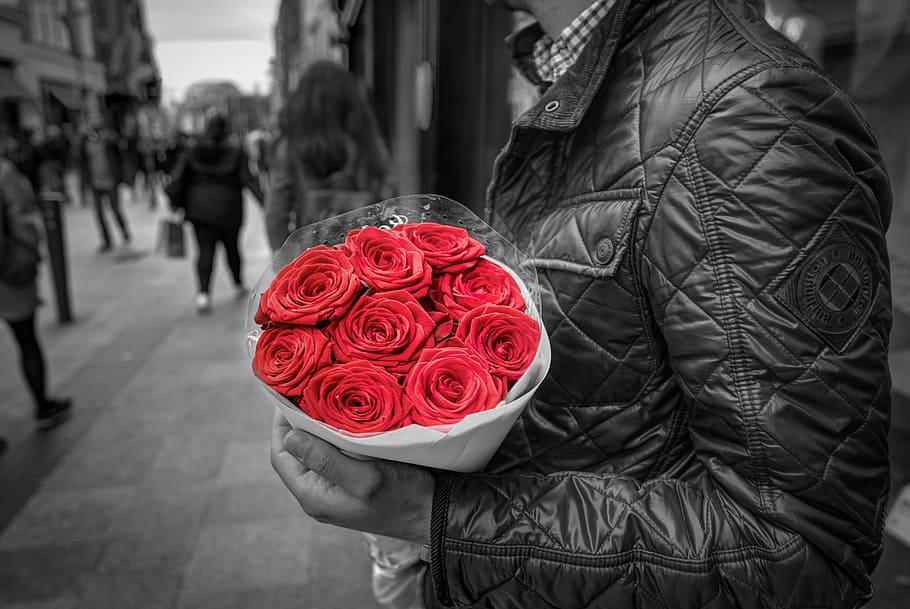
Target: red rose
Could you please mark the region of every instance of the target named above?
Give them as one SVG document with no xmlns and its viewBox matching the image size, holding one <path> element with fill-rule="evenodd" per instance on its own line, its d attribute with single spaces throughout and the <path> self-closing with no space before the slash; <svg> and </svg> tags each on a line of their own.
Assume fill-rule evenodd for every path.
<svg viewBox="0 0 910 609">
<path fill-rule="evenodd" d="M 268 322 L 305 325 L 314 325 L 343 315 L 350 307 L 363 288 L 362 283 L 355 273 L 351 262 L 342 250 L 319 245 L 305 251 L 293 261 L 279 271 L 267 290 L 262 295 L 254 321 L 262 326 Z"/>
<path fill-rule="evenodd" d="M 395 376 L 378 366 L 361 360 L 327 366 L 317 372 L 306 386 L 304 394 L 298 403 L 299 408 L 312 418 L 323 422 L 335 428 L 355 433 L 365 433 L 389 431 L 410 424 L 408 402 Z"/>
<path fill-rule="evenodd" d="M 460 320 L 467 311 L 488 303 L 508 306 L 520 311 L 525 311 L 525 304 L 518 285 L 512 276 L 500 266 L 486 259 L 480 259 L 472 268 L 462 273 L 454 274 L 445 273 L 439 275 L 429 293 L 429 297 L 440 310 L 449 312 L 455 320 Z"/>
<path fill-rule="evenodd" d="M 492 376 L 483 360 L 469 348 L 446 347 L 437 349 L 425 349 L 405 379 L 405 393 L 410 400 L 413 409 L 411 415 L 414 423 L 425 426 L 457 423 L 469 414 L 494 408 L 505 397 L 506 387 L 503 379 Z"/>
<path fill-rule="evenodd" d="M 455 335 L 488 363 L 492 374 L 501 376 L 509 381 L 514 381 L 521 377 L 530 365 L 536 353 L 540 338 L 540 328 L 537 321 L 525 314 L 510 307 L 489 304 L 468 311 L 461 320 Z"/>
<path fill-rule="evenodd" d="M 396 226 L 393 230 L 401 232 L 415 245 L 422 250 L 427 261 L 434 271 L 441 271 L 449 273 L 459 273 L 471 268 L 484 253 L 485 249 L 481 243 L 470 237 L 467 231 L 462 228 L 429 222 L 413 224 L 403 224 Z"/>
<path fill-rule="evenodd" d="M 345 238 L 345 246 L 356 271 L 368 286 L 378 291 L 406 290 L 419 298 L 426 294 L 432 279 L 432 271 L 421 250 L 398 232 L 371 227 L 351 230 Z"/>
<path fill-rule="evenodd" d="M 404 373 L 412 366 L 420 350 L 433 335 L 436 325 L 417 300 L 407 291 L 397 291 L 363 295 L 349 312 L 330 327 L 329 331 L 333 339 L 333 352 L 337 361 L 343 362 L 362 359 L 397 373 Z"/>
<path fill-rule="evenodd" d="M 302 395 L 305 384 L 316 370 L 331 363 L 330 350 L 328 340 L 320 330 L 308 327 L 266 328 L 258 338 L 252 365 L 256 375 L 277 392 L 287 397 L 296 397 Z"/>
</svg>

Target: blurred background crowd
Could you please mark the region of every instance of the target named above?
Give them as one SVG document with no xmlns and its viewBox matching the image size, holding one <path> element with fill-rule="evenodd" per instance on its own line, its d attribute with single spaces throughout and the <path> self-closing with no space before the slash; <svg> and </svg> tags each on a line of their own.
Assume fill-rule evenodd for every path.
<svg viewBox="0 0 910 609">
<path fill-rule="evenodd" d="M 153 205 L 152 189 L 170 175 L 186 143 L 201 133 L 207 117 L 215 112 L 227 117 L 230 136 L 244 145 L 254 173 L 265 178 L 281 130 L 279 116 L 306 67 L 319 60 L 335 61 L 356 76 L 375 109 L 379 130 L 390 148 L 394 181 L 400 193 L 435 191 L 480 209 L 494 155 L 504 143 L 510 121 L 534 101 L 535 91 L 513 73 L 501 41 L 523 19 L 473 3 L 420 0 L 284 0 L 256 10 L 271 21 L 268 50 L 254 82 L 233 80 L 231 55 L 210 63 L 208 74 L 192 82 L 172 80 L 158 58 L 156 39 L 171 40 L 168 32 L 153 32 L 150 23 L 168 25 L 160 13 L 185 11 L 187 18 L 176 27 L 201 33 L 224 29 L 223 21 L 246 18 L 245 14 L 219 16 L 209 3 L 166 0 L 0 0 L 0 135 L 8 152 L 36 187 L 63 184 L 68 203 L 87 206 L 88 161 L 85 143 L 92 131 L 101 131 L 117 147 L 118 180 L 129 188 L 133 199 Z M 900 0 L 764 0 L 766 21 L 796 43 L 857 100 L 879 135 L 894 184 L 897 217 L 907 218 L 908 141 L 903 129 L 910 100 L 910 3 Z M 170 63 L 191 62 L 192 56 L 172 57 Z"/>
</svg>

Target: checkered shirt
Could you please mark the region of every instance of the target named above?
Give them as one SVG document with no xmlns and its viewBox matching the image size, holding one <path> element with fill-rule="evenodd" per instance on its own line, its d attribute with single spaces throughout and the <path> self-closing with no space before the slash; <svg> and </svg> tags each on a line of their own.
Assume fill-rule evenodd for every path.
<svg viewBox="0 0 910 609">
<path fill-rule="evenodd" d="M 617 0 L 596 0 L 567 26 L 555 41 L 548 35 L 544 35 L 535 43 L 532 55 L 532 60 L 542 80 L 553 83 L 572 66 L 589 40 L 594 30 L 615 4 Z"/>
</svg>

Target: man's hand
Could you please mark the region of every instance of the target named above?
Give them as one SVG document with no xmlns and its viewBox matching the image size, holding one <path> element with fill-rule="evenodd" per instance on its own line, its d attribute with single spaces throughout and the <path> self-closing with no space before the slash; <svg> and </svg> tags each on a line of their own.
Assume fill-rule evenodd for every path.
<svg viewBox="0 0 910 609">
<path fill-rule="evenodd" d="M 308 515 L 321 522 L 424 544 L 429 541 L 429 523 L 435 484 L 433 476 L 426 470 L 416 466 L 384 460 L 361 460 L 349 457 L 330 444 L 308 433 L 292 429 L 277 407 L 273 422 L 271 462 L 274 469 Z"/>
</svg>

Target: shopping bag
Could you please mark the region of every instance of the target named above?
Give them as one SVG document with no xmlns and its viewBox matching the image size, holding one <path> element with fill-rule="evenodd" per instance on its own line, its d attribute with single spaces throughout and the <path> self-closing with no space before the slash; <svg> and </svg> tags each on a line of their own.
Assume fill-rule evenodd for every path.
<svg viewBox="0 0 910 609">
<path fill-rule="evenodd" d="M 176 216 L 163 216 L 160 221 L 159 226 L 158 245 L 157 250 L 170 258 L 184 258 L 186 254 L 185 232 L 183 218 Z"/>
</svg>

